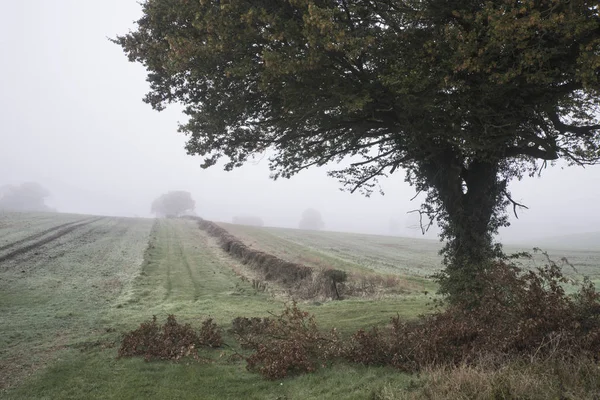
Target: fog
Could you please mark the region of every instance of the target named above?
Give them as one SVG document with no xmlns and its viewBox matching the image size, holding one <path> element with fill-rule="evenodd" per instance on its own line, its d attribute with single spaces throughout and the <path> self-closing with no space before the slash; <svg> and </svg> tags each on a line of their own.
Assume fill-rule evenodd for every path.
<svg viewBox="0 0 600 400">
<path fill-rule="evenodd" d="M 143 67 L 128 62 L 120 47 L 106 39 L 131 30 L 142 12 L 137 0 L 32 0 L 5 2 L 0 17 L 0 43 L 3 51 L 0 67 L 0 185 L 37 181 L 52 193 L 46 204 L 62 212 L 149 217 L 151 200 L 170 189 L 192 192 L 198 216 L 227 222 L 237 215 L 259 216 L 267 226 L 297 227 L 302 211 L 309 207 L 320 210 L 327 230 L 390 234 L 390 219 L 397 221 L 396 235 L 421 236 L 416 215 L 406 212 L 419 207 L 418 200 L 410 202 L 415 193 L 405 182 L 402 170 L 380 182 L 386 196 L 375 194 L 370 198 L 342 192 L 337 181 L 325 175 L 328 168 L 308 170 L 288 180 L 270 181 L 266 155 L 233 172 L 225 172 L 217 166 L 203 171 L 199 166 L 201 159 L 185 155 L 185 137 L 177 132 L 177 122 L 185 119 L 176 105 L 159 114 L 141 100 L 148 88 Z M 583 232 L 600 231 L 600 214 L 596 211 L 600 192 L 600 170 L 600 166 L 583 169 L 578 167 L 546 169 L 541 179 L 529 179 L 512 184 L 513 198 L 529 206 L 511 226 L 501 232 L 502 239 L 510 241 Z M 433 230 L 426 237 L 436 237 Z"/>
</svg>

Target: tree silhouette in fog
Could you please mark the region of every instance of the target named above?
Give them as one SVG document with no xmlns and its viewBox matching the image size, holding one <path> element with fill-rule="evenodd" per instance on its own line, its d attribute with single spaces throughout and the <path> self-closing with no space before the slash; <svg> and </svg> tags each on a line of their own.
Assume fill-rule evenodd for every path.
<svg viewBox="0 0 600 400">
<path fill-rule="evenodd" d="M 302 214 L 301 219 L 299 223 L 299 228 L 306 230 L 319 230 L 324 227 L 324 223 L 321 215 L 319 211 L 314 209 L 310 208 L 305 210 Z"/>
<path fill-rule="evenodd" d="M 185 191 L 170 191 L 170 192 L 163 194 L 153 201 L 150 211 L 158 217 L 176 217 L 193 212 L 195 208 L 195 202 L 192 198 L 190 193 Z"/>
<path fill-rule="evenodd" d="M 27 182 L 20 185 L 7 185 L 0 188 L 0 210 L 13 211 L 55 211 L 45 204 L 45 198 L 50 197 L 50 192 L 38 183 L 34 182 Z"/>
</svg>

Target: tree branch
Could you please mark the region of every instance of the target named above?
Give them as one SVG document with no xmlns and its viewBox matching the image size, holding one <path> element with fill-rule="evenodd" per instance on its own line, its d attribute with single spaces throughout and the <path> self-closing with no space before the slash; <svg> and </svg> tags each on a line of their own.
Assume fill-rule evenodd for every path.
<svg viewBox="0 0 600 400">
<path fill-rule="evenodd" d="M 560 119 L 559 115 L 554 111 L 548 113 L 548 117 L 553 124 L 555 129 L 563 134 L 567 132 L 575 134 L 576 137 L 589 136 L 593 135 L 593 131 L 600 130 L 600 125 L 575 126 L 563 123 Z"/>
<path fill-rule="evenodd" d="M 549 161 L 554 160 L 558 160 L 559 156 L 557 152 L 550 152 L 542 150 L 536 147 L 528 147 L 511 147 L 507 149 L 505 153 L 506 157 L 513 157 L 521 155 L 525 155 L 533 157 L 539 159 Z"/>
<path fill-rule="evenodd" d="M 369 158 L 363 161 L 352 163 L 351 166 L 354 167 L 365 165 L 380 159 L 388 156 L 396 152 L 396 148 L 388 151 L 371 158 Z"/>
<path fill-rule="evenodd" d="M 507 199 L 511 202 L 513 206 L 513 210 L 514 214 L 517 219 L 519 218 L 517 212 L 517 207 L 518 207 L 526 209 L 530 209 L 528 207 L 513 200 L 509 192 L 505 189 L 503 192 Z"/>
<path fill-rule="evenodd" d="M 362 179 L 357 183 L 355 185 L 350 191 L 350 193 L 353 193 L 358 189 L 364 184 L 377 176 L 381 175 L 381 174 L 385 169 L 385 168 L 389 167 L 389 164 L 385 164 L 375 172 Z"/>
<path fill-rule="evenodd" d="M 438 213 L 437 213 L 432 216 L 430 214 L 419 209 L 415 209 L 415 210 L 408 211 L 407 214 L 414 213 L 416 212 L 419 213 L 419 224 L 423 235 L 430 229 L 434 222 L 436 217 L 437 217 Z M 423 215 L 428 216 L 426 217 L 430 220 L 429 221 L 426 227 L 423 224 Z"/>
</svg>

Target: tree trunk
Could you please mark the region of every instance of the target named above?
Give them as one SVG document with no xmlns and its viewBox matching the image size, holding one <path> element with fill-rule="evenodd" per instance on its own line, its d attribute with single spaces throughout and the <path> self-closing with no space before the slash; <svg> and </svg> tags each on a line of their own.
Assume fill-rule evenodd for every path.
<svg viewBox="0 0 600 400">
<path fill-rule="evenodd" d="M 491 261 L 500 254 L 493 242 L 493 237 L 501 223 L 502 199 L 504 184 L 498 178 L 499 162 L 484 160 L 486 161 L 475 160 L 465 164 L 458 154 L 448 151 L 428 166 L 428 177 L 438 195 L 443 208 L 442 219 L 443 238 L 448 240 L 443 250 L 445 269 L 442 274 L 438 275 L 441 287 L 440 292 L 450 295 L 451 299 L 457 299 L 479 289 L 477 275 L 488 268 Z"/>
</svg>

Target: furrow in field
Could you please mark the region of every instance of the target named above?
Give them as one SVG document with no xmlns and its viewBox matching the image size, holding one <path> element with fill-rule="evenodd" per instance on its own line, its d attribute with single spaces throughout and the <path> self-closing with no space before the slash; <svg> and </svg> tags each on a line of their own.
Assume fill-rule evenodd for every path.
<svg viewBox="0 0 600 400">
<path fill-rule="evenodd" d="M 77 229 L 103 219 L 103 217 L 94 218 L 85 220 L 81 222 L 74 224 L 68 224 L 68 226 L 64 226 L 59 230 L 51 235 L 43 238 L 32 243 L 16 249 L 9 252 L 5 254 L 0 256 L 0 263 L 11 259 L 22 254 L 26 253 L 39 247 L 54 241 L 64 236 Z"/>
<path fill-rule="evenodd" d="M 0 251 L 3 251 L 19 245 L 24 243 L 30 241 L 37 239 L 46 235 L 52 232 L 65 228 L 69 226 L 91 220 L 94 218 L 85 218 L 79 220 L 66 223 L 55 226 L 38 233 L 31 235 L 19 240 L 10 243 L 6 245 L 0 246 Z"/>
<path fill-rule="evenodd" d="M 230 257 L 219 248 L 207 234 L 199 229 L 195 221 L 175 219 L 161 219 L 156 221 L 148 248 L 142 270 L 129 291 L 120 299 L 117 313 L 127 313 L 134 309 L 139 321 L 139 315 L 165 315 L 171 313 L 183 316 L 197 315 L 200 310 L 211 313 L 214 307 L 226 313 L 226 318 L 235 317 L 233 311 L 239 303 L 243 303 L 243 307 L 251 307 L 254 302 L 264 302 L 266 296 L 253 290 L 251 283 L 246 280 L 242 281 L 234 272 L 244 268 L 242 264 Z"/>
<path fill-rule="evenodd" d="M 122 293 L 130 288 L 139 271 L 147 244 L 152 221 L 148 220 L 104 217 L 94 218 L 88 223 L 32 251 L 26 252 L 12 258 L 1 266 L 18 266 L 18 268 L 0 268 L 0 388 L 18 382 L 27 375 L 51 362 L 61 350 L 96 338 L 103 333 L 110 322 L 104 319 L 105 312 Z M 57 223 L 62 216 L 57 214 Z"/>
<path fill-rule="evenodd" d="M 25 266 L 38 264 L 44 260 L 50 260 L 59 259 L 72 251 L 72 247 L 94 242 L 98 237 L 107 233 L 115 223 L 115 220 L 111 218 L 104 218 L 82 226 L 78 229 L 71 232 L 71 235 L 67 234 L 49 242 L 41 245 L 30 251 L 22 253 L 8 260 L 5 265 L 9 263 Z"/>
</svg>

